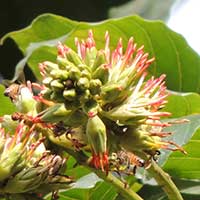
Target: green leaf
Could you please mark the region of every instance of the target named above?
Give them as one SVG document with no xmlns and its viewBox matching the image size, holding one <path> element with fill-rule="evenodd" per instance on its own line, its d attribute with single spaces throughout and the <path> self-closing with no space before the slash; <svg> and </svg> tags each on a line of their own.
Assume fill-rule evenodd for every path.
<svg viewBox="0 0 200 200">
<path fill-rule="evenodd" d="M 199 182 L 186 181 L 180 180 L 175 180 L 175 182 L 180 191 L 182 195 L 185 200 L 198 200 L 200 199 L 199 188 Z M 145 199 L 150 200 L 168 200 L 165 193 L 164 192 L 161 188 L 160 186 L 145 185 L 141 190 L 140 189 L 139 195 Z M 196 192 L 195 190 L 196 188 Z"/>
<path fill-rule="evenodd" d="M 99 182 L 91 189 L 85 189 L 81 188 L 77 189 L 71 189 L 67 191 L 59 193 L 60 198 L 58 199 L 63 200 L 97 200 L 95 199 L 102 200 L 116 200 L 114 199 L 118 196 L 117 195 L 116 191 L 113 186 L 103 181 L 100 182 Z M 87 182 L 84 183 L 87 185 Z"/>
<path fill-rule="evenodd" d="M 100 182 L 98 183 L 97 183 L 96 187 L 91 190 L 90 193 L 90 198 L 88 199 L 93 200 L 97 200 L 95 199 L 102 200 L 114 200 L 117 196 L 117 194 L 115 188 L 111 185 L 105 182 Z"/>
<path fill-rule="evenodd" d="M 193 114 L 197 114 L 200 113 L 200 95 L 196 93 L 184 93 L 172 92 L 170 91 L 169 93 L 168 102 L 163 110 L 163 111 L 167 111 L 173 114 L 170 116 L 173 118 L 176 118 Z"/>
<path fill-rule="evenodd" d="M 43 14 L 38 17 L 34 20 L 33 21 L 31 25 L 19 31 L 10 32 L 2 38 L 1 43 L 8 37 L 12 38 L 15 41 L 22 52 L 25 53 L 30 50 L 26 49 L 34 46 L 33 42 L 34 43 L 50 40 L 60 37 L 70 32 L 77 24 L 77 22 L 70 20 L 60 16 L 49 14 Z"/>
<path fill-rule="evenodd" d="M 156 60 L 150 68 L 150 73 L 157 76 L 163 73 L 167 74 L 167 79 L 166 79 L 168 88 L 176 91 L 195 92 L 200 92 L 200 81 L 199 77 L 200 73 L 200 59 L 197 53 L 192 50 L 182 36 L 172 31 L 163 23 L 159 21 L 151 21 L 145 20 L 137 16 L 132 16 L 119 19 L 112 19 L 98 23 L 91 23 L 75 22 L 56 15 L 48 14 L 44 14 L 35 19 L 31 25 L 25 29 L 7 34 L 2 41 L 9 37 L 14 40 L 22 51 L 27 57 L 28 64 L 38 77 L 37 63 L 49 59 L 54 59 L 56 50 L 55 48 L 46 52 L 47 46 L 52 46 L 52 40 L 55 42 L 60 38 L 66 42 L 69 46 L 74 47 L 74 37 L 85 38 L 87 34 L 88 29 L 93 29 L 96 43 L 99 48 L 104 46 L 104 34 L 107 29 L 110 33 L 111 37 L 111 46 L 112 48 L 116 47 L 117 40 L 121 37 L 125 45 L 131 36 L 134 36 L 135 40 L 138 44 L 138 46 L 145 45 L 145 50 L 150 53 L 150 57 L 155 56 Z M 31 55 L 33 51 L 39 51 L 32 56 Z M 36 57 L 41 54 L 40 58 Z"/>
<path fill-rule="evenodd" d="M 170 121 L 172 122 L 177 120 L 179 121 L 185 119 L 190 121 L 186 123 L 176 124 L 174 124 L 170 127 L 165 128 L 165 131 L 169 132 L 168 131 L 173 133 L 172 135 L 165 139 L 165 140 L 172 141 L 181 146 L 187 144 L 189 140 L 191 142 L 193 140 L 190 140 L 193 136 L 196 137 L 195 134 L 198 129 L 200 126 L 200 114 L 195 114 L 193 115 L 187 116 L 180 118 L 167 120 L 165 121 Z M 175 168 L 174 171 L 178 173 L 178 170 L 179 172 L 181 168 L 184 169 L 184 166 L 179 163 L 179 167 L 174 164 L 177 162 L 176 159 L 169 161 L 171 157 L 174 157 L 174 155 L 179 155 L 182 159 L 182 160 L 186 161 L 188 157 L 191 153 L 195 153 L 196 149 L 197 148 L 191 149 L 189 151 L 187 156 L 182 153 L 178 152 L 171 153 L 171 151 L 167 151 L 163 150 L 161 151 L 161 155 L 159 159 L 159 164 L 162 165 L 165 163 L 170 154 L 172 154 L 171 155 L 169 159 L 165 165 L 164 168 L 171 173 L 171 168 Z M 184 148 L 187 152 L 188 150 L 188 149 L 184 146 Z M 166 166 L 166 165 L 168 165 L 167 169 Z M 189 166 L 188 164 L 187 169 Z M 198 165 L 196 166 L 195 164 L 196 168 Z M 172 176 L 174 174 L 173 172 Z"/>
<path fill-rule="evenodd" d="M 193 181 L 181 179 L 175 179 L 175 181 L 174 179 L 175 183 L 180 190 L 182 194 L 193 195 L 198 195 L 200 198 L 200 185 L 199 181 Z"/>
<path fill-rule="evenodd" d="M 101 182 L 103 180 L 99 178 L 96 174 L 92 173 L 89 174 L 82 177 L 77 181 L 73 184 L 72 188 L 76 188 L 80 189 L 78 188 L 84 189 L 93 188 L 97 182 Z"/>
<path fill-rule="evenodd" d="M 11 100 L 7 97 L 4 96 L 4 91 L 5 89 L 3 85 L 0 85 L 0 106 L 1 104 L 0 111 L 0 116 L 2 116 L 6 114 L 11 114 L 16 111 L 14 104 L 12 104 Z"/>
<path fill-rule="evenodd" d="M 167 172 L 174 177 L 189 179 L 200 180 L 200 153 L 199 149 L 200 139 L 200 130 L 199 128 L 189 142 L 184 147 L 184 148 L 187 152 L 187 155 L 184 155 L 178 152 L 175 152 L 171 154 L 167 162 L 165 163 L 164 168 Z M 200 115 L 196 115 L 199 117 L 196 120 L 196 124 L 198 124 L 200 128 Z M 184 133 L 184 129 L 181 131 Z M 184 137 L 184 134 L 183 135 L 182 137 Z"/>
</svg>

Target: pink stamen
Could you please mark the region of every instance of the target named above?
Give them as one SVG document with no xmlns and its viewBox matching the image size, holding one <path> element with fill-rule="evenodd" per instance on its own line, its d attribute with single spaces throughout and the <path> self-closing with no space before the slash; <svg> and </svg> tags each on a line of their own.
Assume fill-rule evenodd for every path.
<svg viewBox="0 0 200 200">
<path fill-rule="evenodd" d="M 109 49 L 110 37 L 108 31 L 106 31 L 105 36 L 105 50 L 106 60 L 108 64 L 110 61 L 110 47 Z"/>
<path fill-rule="evenodd" d="M 90 111 L 89 113 L 88 111 L 88 116 L 89 118 L 93 118 L 96 114 L 95 112 Z"/>
<path fill-rule="evenodd" d="M 66 52 L 67 54 L 70 50 L 70 48 L 65 45 L 64 45 L 60 42 L 59 42 L 57 47 L 58 51 L 58 55 L 64 58 L 66 57 Z"/>
<path fill-rule="evenodd" d="M 42 77 L 45 77 L 46 73 L 46 70 L 45 72 L 46 65 L 43 63 L 39 63 L 39 67 L 40 73 Z"/>
<path fill-rule="evenodd" d="M 154 122 L 146 122 L 145 124 L 158 127 L 167 127 L 172 126 L 168 123 Z"/>
<path fill-rule="evenodd" d="M 44 103 L 45 105 L 52 106 L 55 104 L 53 101 L 50 101 L 45 99 L 40 95 L 36 96 L 33 96 L 33 97 L 36 101 Z"/>
</svg>

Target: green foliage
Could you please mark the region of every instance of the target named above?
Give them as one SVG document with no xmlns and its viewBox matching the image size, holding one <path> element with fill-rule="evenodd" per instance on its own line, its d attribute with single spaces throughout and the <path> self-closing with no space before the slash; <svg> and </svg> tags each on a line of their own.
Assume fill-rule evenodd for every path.
<svg viewBox="0 0 200 200">
<path fill-rule="evenodd" d="M 200 180 L 200 168 L 199 170 L 200 162 L 200 154 L 199 149 L 200 135 L 200 128 L 189 141 L 185 146 L 183 146 L 186 151 L 187 151 L 187 155 L 184 155 L 177 152 L 175 152 L 172 154 L 170 156 L 166 163 L 165 162 L 164 169 L 167 171 L 174 177 L 189 179 Z M 200 116 L 198 115 L 195 121 L 198 125 L 198 128 L 200 125 Z M 187 131 L 184 131 L 185 127 L 183 127 L 182 132 L 182 138 L 186 137 L 188 136 L 183 134 Z M 180 141 L 177 137 L 176 141 Z M 192 130 L 188 130 L 189 133 Z"/>
<path fill-rule="evenodd" d="M 92 23 L 76 22 L 51 14 L 44 14 L 35 19 L 32 24 L 28 27 L 19 31 L 8 33 L 2 40 L 2 42 L 9 37 L 13 39 L 17 44 L 26 57 L 29 65 L 37 77 L 39 77 L 38 68 L 38 63 L 48 59 L 53 60 L 56 55 L 56 51 L 54 47 L 58 41 L 65 41 L 70 47 L 74 47 L 74 37 L 85 38 L 87 34 L 88 29 L 94 30 L 95 39 L 97 42 L 97 47 L 102 47 L 104 40 L 103 36 L 106 30 L 108 30 L 111 36 L 111 47 L 115 47 L 117 41 L 121 36 L 125 44 L 128 40 L 132 35 L 139 46 L 144 45 L 146 51 L 150 53 L 150 56 L 155 56 L 156 60 L 150 70 L 153 75 L 157 76 L 163 73 L 167 74 L 167 85 L 169 89 L 177 91 L 190 92 L 200 92 L 200 83 L 199 79 L 200 71 L 200 58 L 188 45 L 184 38 L 180 35 L 174 32 L 161 22 L 159 21 L 154 21 L 154 22 L 145 20 L 137 16 L 126 17 L 121 19 L 109 20 L 98 23 Z"/>
<path fill-rule="evenodd" d="M 0 116 L 2 116 L 6 114 L 12 114 L 15 110 L 15 106 L 11 103 L 10 99 L 4 96 L 5 87 L 2 85 L 0 85 L 0 103 L 1 107 L 0 112 Z"/>
</svg>

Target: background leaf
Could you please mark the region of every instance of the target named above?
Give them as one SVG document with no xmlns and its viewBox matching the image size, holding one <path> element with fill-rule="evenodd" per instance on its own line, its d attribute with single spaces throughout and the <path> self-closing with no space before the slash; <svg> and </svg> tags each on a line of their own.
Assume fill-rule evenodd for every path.
<svg viewBox="0 0 200 200">
<path fill-rule="evenodd" d="M 4 40 L 9 37 L 15 41 L 24 54 L 26 55 L 29 47 L 29 56 L 28 63 L 35 73 L 38 64 L 32 61 L 36 58 L 30 56 L 30 46 L 34 43 L 39 43 L 38 47 L 49 45 L 49 40 L 56 39 L 63 36 L 69 46 L 74 47 L 74 37 L 85 38 L 87 34 L 88 29 L 92 29 L 94 32 L 94 36 L 98 47 L 103 47 L 104 41 L 103 35 L 107 29 L 110 33 L 111 37 L 111 47 L 114 48 L 119 37 L 122 37 L 125 44 L 131 36 L 134 36 L 135 40 L 138 44 L 138 46 L 145 45 L 145 50 L 150 53 L 150 56 L 155 56 L 156 60 L 150 69 L 151 74 L 153 74 L 157 76 L 163 73 L 167 74 L 167 85 L 169 89 L 179 91 L 200 92 L 200 82 L 199 78 L 200 72 L 200 58 L 188 45 L 182 36 L 172 31 L 160 21 L 148 21 L 136 16 L 127 17 L 119 19 L 113 19 L 101 22 L 102 23 L 91 23 L 75 22 L 62 17 L 50 14 L 45 14 L 40 16 L 33 21 L 32 25 L 25 29 L 7 34 L 3 39 Z M 43 56 L 47 58 L 51 57 L 49 53 Z M 42 57 L 39 62 L 44 61 Z M 41 52 L 43 50 L 39 49 L 37 51 Z M 35 76 L 39 76 L 37 72 Z M 36 51 L 35 48 L 31 50 Z M 53 51 L 56 52 L 55 48 Z"/>
<path fill-rule="evenodd" d="M 172 141 L 181 146 L 187 144 L 194 135 L 195 138 L 198 137 L 198 133 L 196 133 L 198 129 L 200 126 L 200 115 L 198 114 L 194 115 L 186 116 L 185 117 L 174 119 L 167 120 L 165 121 L 170 121 L 172 122 L 176 120 L 180 120 L 185 119 L 189 120 L 189 122 L 180 124 L 174 124 L 170 127 L 165 128 L 165 131 L 169 132 L 168 131 L 173 133 L 173 134 L 165 139 L 166 140 Z M 183 153 L 177 152 L 171 153 L 171 151 L 162 150 L 161 152 L 161 156 L 159 158 L 159 164 L 162 165 L 164 164 L 170 154 L 171 154 L 172 157 L 175 155 L 179 155 L 180 156 L 186 160 L 195 150 L 196 152 L 196 147 L 194 150 L 193 148 L 189 150 L 188 155 L 184 155 Z M 180 171 L 180 168 L 184 167 L 181 165 L 180 164 L 179 169 L 176 169 L 174 159 L 170 164 L 173 169 L 174 166 L 175 170 Z M 187 152 L 188 149 L 184 147 L 184 148 Z M 188 167 L 187 165 L 188 171 L 190 166 L 188 165 Z"/>
<path fill-rule="evenodd" d="M 170 94 L 167 99 L 168 101 L 168 102 L 164 108 L 163 111 L 166 111 L 172 113 L 171 117 L 174 118 L 176 118 L 193 114 L 197 114 L 200 113 L 200 95 L 196 93 L 181 93 L 169 91 Z"/>
<path fill-rule="evenodd" d="M 7 114 L 11 114 L 15 111 L 16 111 L 14 104 L 13 104 L 9 98 L 4 96 L 5 87 L 4 86 L 0 84 L 0 105 L 1 107 L 0 112 L 0 116 L 2 116 L 6 114 L 9 115 Z"/>
<path fill-rule="evenodd" d="M 72 189 L 62 192 L 59 193 L 59 200 L 98 200 L 115 200 L 118 194 L 113 186 L 103 181 L 99 182 L 93 188 L 89 189 L 84 189 L 78 188 L 80 189 Z M 50 200 L 50 196 L 46 199 L 49 200 Z M 87 181 L 89 181 L 88 179 Z"/>
<path fill-rule="evenodd" d="M 189 179 L 200 180 L 200 153 L 199 149 L 200 139 L 200 130 L 199 128 L 189 142 L 184 146 L 183 146 L 185 150 L 186 150 L 188 154 L 186 155 L 184 155 L 178 152 L 175 152 L 171 154 L 164 166 L 164 170 L 174 177 Z M 199 127 L 200 125 L 200 115 L 196 123 L 199 123 Z"/>
</svg>

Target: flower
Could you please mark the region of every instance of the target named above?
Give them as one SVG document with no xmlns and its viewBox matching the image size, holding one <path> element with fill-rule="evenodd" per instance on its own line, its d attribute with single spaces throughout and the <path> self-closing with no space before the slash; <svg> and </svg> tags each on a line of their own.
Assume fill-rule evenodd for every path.
<svg viewBox="0 0 200 200">
<path fill-rule="evenodd" d="M 34 124 L 30 127 L 26 125 L 24 120 L 21 120 L 18 124 L 14 133 L 7 133 L 1 124 L 0 131 L 0 176 L 1 194 L 5 195 L 30 192 L 32 193 L 36 192 L 40 188 L 50 184 L 48 192 L 54 191 L 59 189 L 59 184 L 61 188 L 65 187 L 69 187 L 69 185 L 72 181 L 69 177 L 60 175 L 60 171 L 65 162 L 66 161 L 59 156 L 50 154 L 46 149 L 43 142 L 44 142 L 45 138 L 40 136 L 38 132 L 35 130 L 35 126 Z M 44 194 L 46 192 L 41 190 Z"/>
<path fill-rule="evenodd" d="M 110 49 L 110 37 L 108 32 L 105 33 L 105 46 L 102 50 L 97 48 L 92 30 L 89 30 L 87 40 L 80 40 L 75 38 L 76 51 L 64 44 L 58 43 L 58 54 L 56 63 L 45 61 L 39 65 L 41 75 L 43 79 L 40 93 L 34 98 L 46 105 L 46 109 L 37 115 L 43 122 L 54 123 L 62 122 L 64 126 L 75 127 L 80 126 L 87 137 L 87 141 L 93 156 L 89 161 L 94 167 L 103 169 L 108 167 L 109 154 L 116 149 L 108 148 L 108 144 L 112 144 L 112 138 L 119 143 L 117 145 L 118 150 L 123 149 L 130 151 L 139 155 L 144 154 L 150 157 L 156 155 L 160 148 L 175 150 L 180 150 L 184 152 L 182 148 L 170 141 L 163 141 L 162 138 L 172 133 L 164 133 L 163 127 L 171 125 L 168 123 L 161 123 L 159 118 L 171 115 L 170 113 L 160 110 L 167 103 L 166 99 L 168 95 L 165 84 L 165 76 L 147 78 L 147 69 L 156 58 L 149 58 L 149 54 L 144 52 L 144 45 L 138 48 L 132 36 L 128 42 L 127 47 L 124 51 L 121 37 L 114 51 Z M 75 119 L 78 114 L 78 120 Z"/>
</svg>

